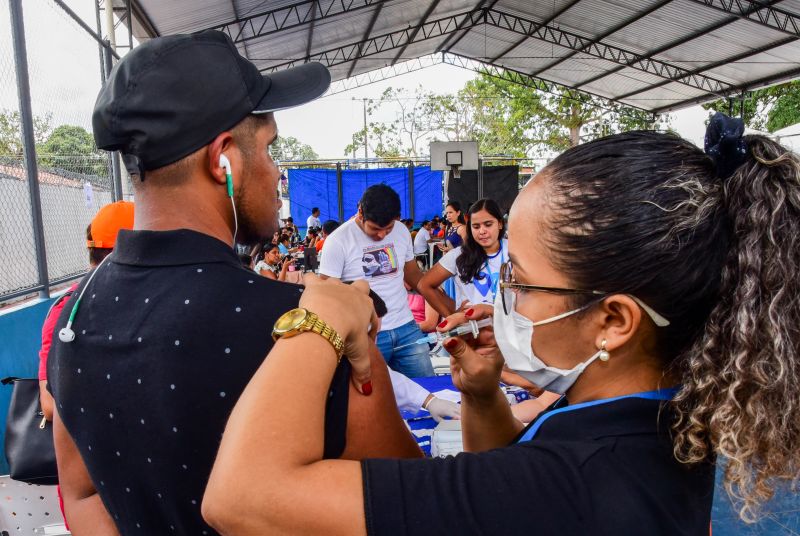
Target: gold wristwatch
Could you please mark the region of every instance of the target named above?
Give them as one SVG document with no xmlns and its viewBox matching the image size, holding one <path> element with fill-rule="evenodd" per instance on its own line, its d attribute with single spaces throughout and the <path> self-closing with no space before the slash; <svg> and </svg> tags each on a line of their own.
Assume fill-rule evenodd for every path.
<svg viewBox="0 0 800 536">
<path fill-rule="evenodd" d="M 285 313 L 275 322 L 272 333 L 273 339 L 277 341 L 280 338 L 284 337 L 288 338 L 306 332 L 313 332 L 319 334 L 329 342 L 335 350 L 337 357 L 337 363 L 341 360 L 344 349 L 344 342 L 337 332 L 329 325 L 315 314 L 303 308 L 295 308 Z"/>
</svg>

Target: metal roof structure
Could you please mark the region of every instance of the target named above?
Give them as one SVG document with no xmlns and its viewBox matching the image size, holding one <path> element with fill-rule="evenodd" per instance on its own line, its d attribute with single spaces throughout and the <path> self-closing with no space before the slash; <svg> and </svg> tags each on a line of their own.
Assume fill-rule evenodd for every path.
<svg viewBox="0 0 800 536">
<path fill-rule="evenodd" d="M 265 72 L 315 60 L 330 67 L 336 92 L 443 62 L 485 72 L 547 92 L 557 87 L 574 89 L 657 114 L 724 97 L 738 98 L 748 91 L 800 77 L 800 0 L 266 0 L 131 0 L 134 35 L 139 39 L 216 28 L 229 34 L 243 54 Z"/>
</svg>

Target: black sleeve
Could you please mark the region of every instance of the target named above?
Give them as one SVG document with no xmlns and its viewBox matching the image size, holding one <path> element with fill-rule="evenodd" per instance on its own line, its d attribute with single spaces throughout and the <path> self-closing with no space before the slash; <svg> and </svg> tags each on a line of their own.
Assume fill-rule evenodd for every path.
<svg viewBox="0 0 800 536">
<path fill-rule="evenodd" d="M 325 411 L 324 447 L 323 454 L 323 459 L 335 459 L 341 456 L 346 446 L 346 434 L 349 400 L 349 389 L 351 369 L 350 362 L 346 359 L 342 359 L 336 369 L 330 385 Z"/>
<path fill-rule="evenodd" d="M 440 534 L 476 535 L 511 534 L 591 534 L 592 517 L 580 471 L 583 462 L 594 453 L 592 446 L 551 444 L 545 445 L 522 444 L 478 454 L 462 453 L 455 457 L 411 460 L 364 460 L 362 464 L 366 523 L 369 536 Z"/>
</svg>

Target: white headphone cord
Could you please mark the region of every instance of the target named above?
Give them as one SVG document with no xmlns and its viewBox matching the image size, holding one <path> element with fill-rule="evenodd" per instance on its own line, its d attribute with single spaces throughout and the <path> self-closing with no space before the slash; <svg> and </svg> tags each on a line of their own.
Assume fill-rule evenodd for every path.
<svg viewBox="0 0 800 536">
<path fill-rule="evenodd" d="M 232 207 L 234 220 L 234 224 L 233 245 L 234 250 L 236 247 L 236 240 L 238 232 L 238 221 L 236 208 L 233 196 L 230 197 Z"/>
</svg>

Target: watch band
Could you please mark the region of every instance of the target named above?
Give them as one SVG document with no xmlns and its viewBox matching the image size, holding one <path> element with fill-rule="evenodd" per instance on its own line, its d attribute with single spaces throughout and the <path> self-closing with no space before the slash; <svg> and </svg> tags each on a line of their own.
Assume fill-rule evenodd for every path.
<svg viewBox="0 0 800 536">
<path fill-rule="evenodd" d="M 328 324 L 314 313 L 309 311 L 309 315 L 302 330 L 317 333 L 330 342 L 336 352 L 338 364 L 340 362 L 344 351 L 344 342 L 336 331 Z"/>
</svg>

